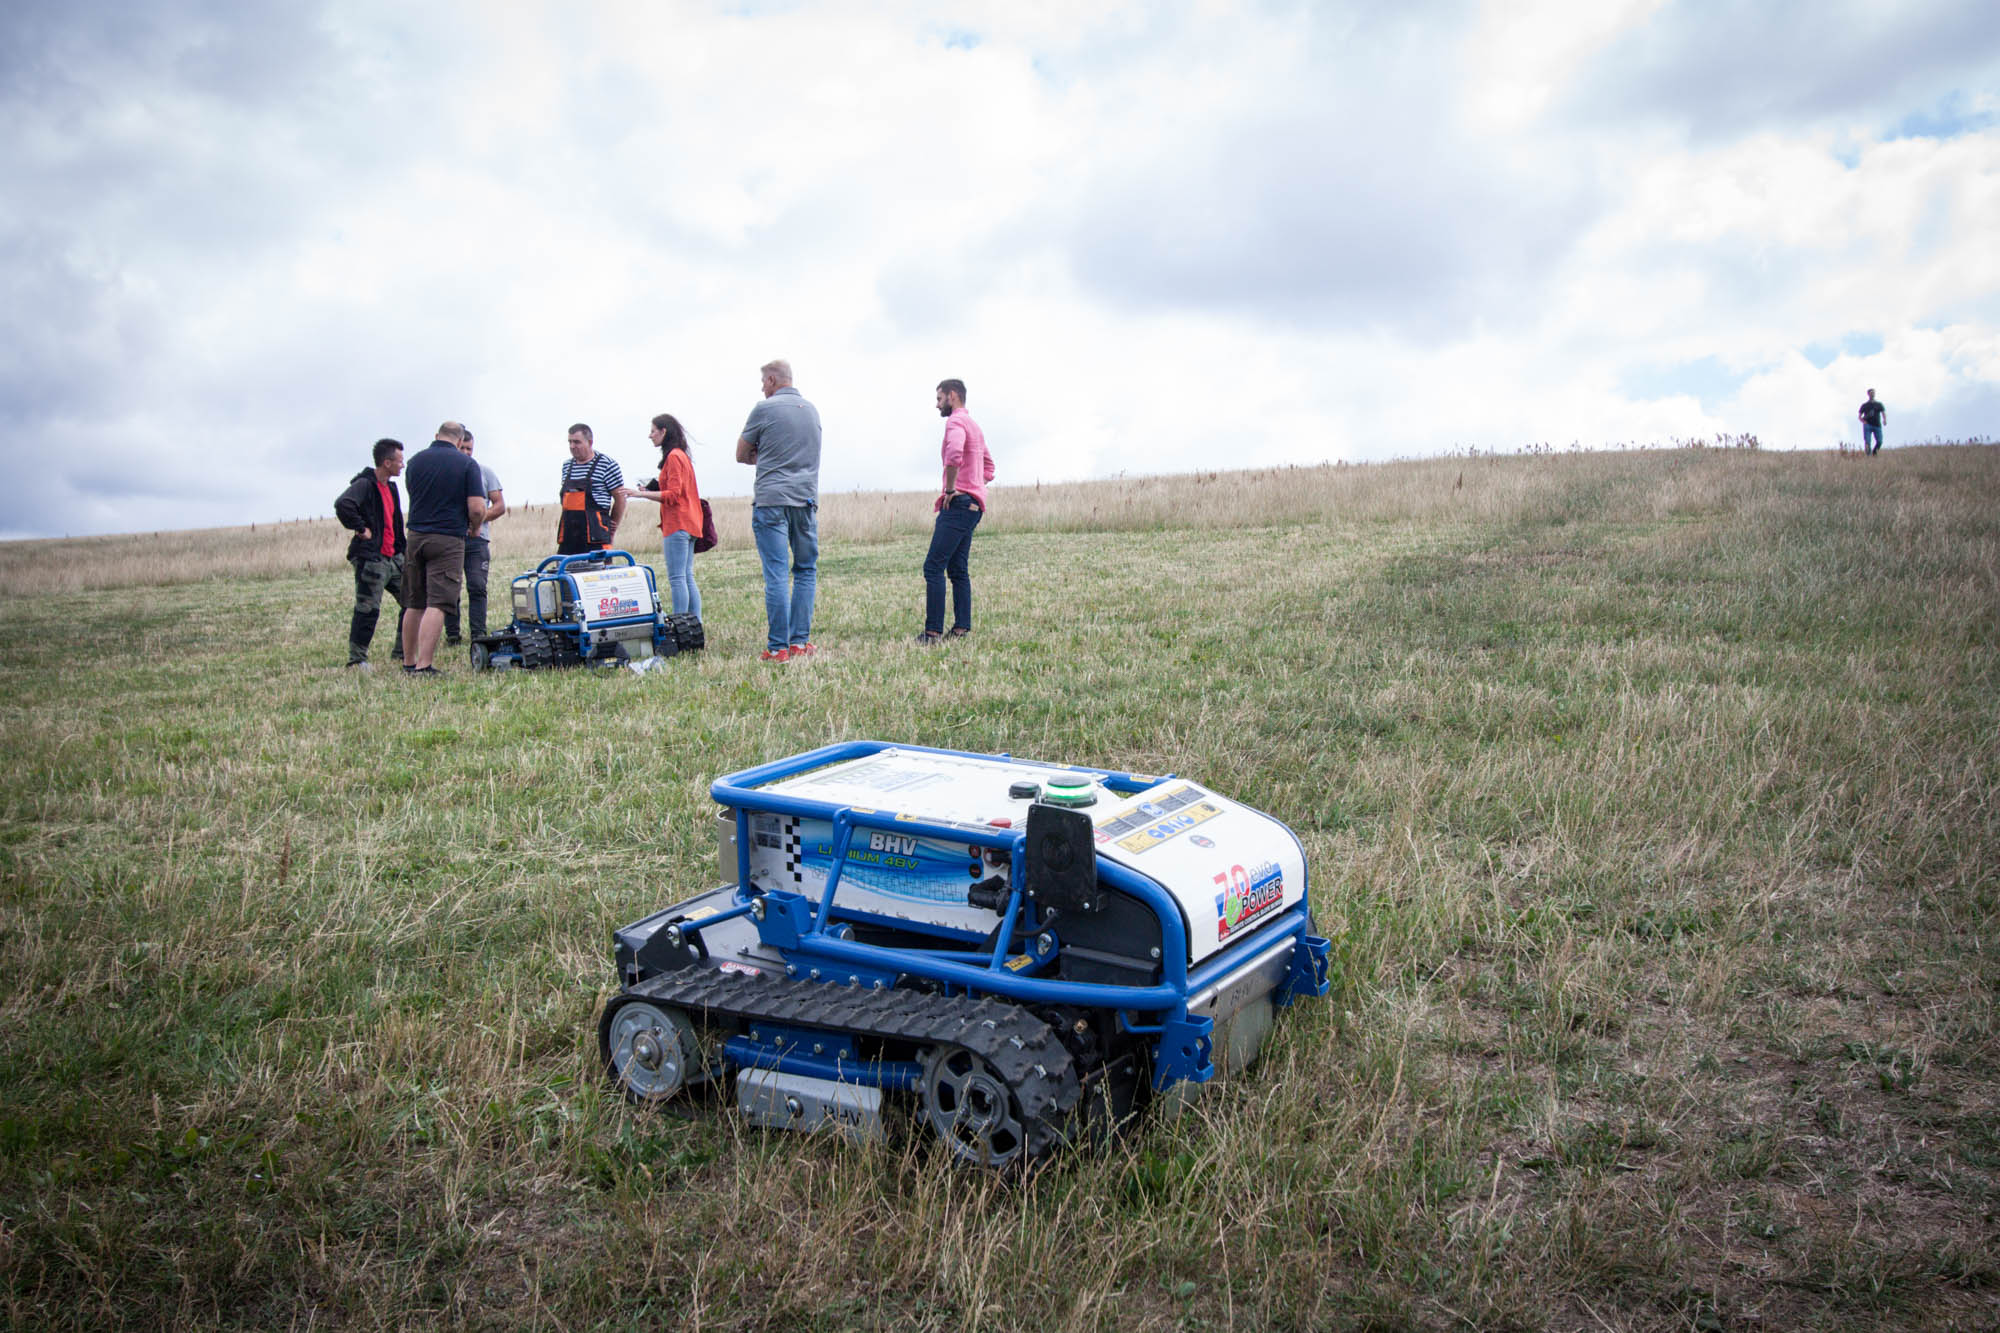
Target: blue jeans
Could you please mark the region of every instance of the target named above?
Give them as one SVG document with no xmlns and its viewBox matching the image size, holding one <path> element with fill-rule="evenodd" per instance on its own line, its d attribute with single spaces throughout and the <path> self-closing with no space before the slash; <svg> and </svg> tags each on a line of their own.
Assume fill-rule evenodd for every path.
<svg viewBox="0 0 2000 1333">
<path fill-rule="evenodd" d="M 764 577 L 769 651 L 774 651 L 809 642 L 816 586 L 817 540 L 815 506 L 753 506 L 751 526 Z M 791 584 L 787 590 L 788 561 Z"/>
<path fill-rule="evenodd" d="M 969 573 L 969 551 L 974 531 L 983 513 L 969 495 L 954 495 L 945 508 L 938 512 L 930 545 L 923 567 L 926 592 L 924 630 L 933 634 L 942 632 L 947 576 L 950 581 L 954 628 L 970 631 L 971 625 L 972 594 Z"/>
<path fill-rule="evenodd" d="M 663 554 L 670 590 L 672 613 L 677 614 L 691 614 L 699 619 L 701 611 L 701 598 L 693 577 L 692 564 L 693 558 L 692 535 L 683 530 L 665 535 L 663 543 Z"/>
<path fill-rule="evenodd" d="M 1878 453 L 1882 446 L 1882 427 L 1878 425 L 1864 425 L 1864 453 Z"/>
</svg>

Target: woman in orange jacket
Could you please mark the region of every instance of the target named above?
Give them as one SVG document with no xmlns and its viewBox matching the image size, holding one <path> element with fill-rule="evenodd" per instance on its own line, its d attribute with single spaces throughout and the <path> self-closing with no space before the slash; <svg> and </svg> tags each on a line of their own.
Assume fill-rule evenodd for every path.
<svg viewBox="0 0 2000 1333">
<path fill-rule="evenodd" d="M 674 614 L 691 614 L 700 618 L 701 600 L 692 573 L 693 542 L 703 529 L 701 503 L 684 429 L 672 415 L 662 414 L 653 418 L 649 436 L 662 453 L 658 479 L 644 489 L 622 488 L 618 494 L 659 504 L 664 557 Z"/>
</svg>

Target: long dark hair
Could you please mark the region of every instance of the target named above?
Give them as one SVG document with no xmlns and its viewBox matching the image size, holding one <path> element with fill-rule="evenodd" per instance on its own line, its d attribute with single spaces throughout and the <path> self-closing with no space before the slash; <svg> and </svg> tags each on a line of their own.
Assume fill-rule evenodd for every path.
<svg viewBox="0 0 2000 1333">
<path fill-rule="evenodd" d="M 688 447 L 684 430 L 676 418 L 668 414 L 659 414 L 652 419 L 652 425 L 664 432 L 660 442 L 661 454 L 661 462 L 664 463 L 669 452 L 676 448 L 686 451 Z"/>
</svg>

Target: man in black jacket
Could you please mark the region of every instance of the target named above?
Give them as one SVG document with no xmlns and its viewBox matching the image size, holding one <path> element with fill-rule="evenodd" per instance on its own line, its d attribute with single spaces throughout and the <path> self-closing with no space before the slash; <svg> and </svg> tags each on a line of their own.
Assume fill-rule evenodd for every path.
<svg viewBox="0 0 2000 1333">
<path fill-rule="evenodd" d="M 356 533 L 346 554 L 355 571 L 355 599 L 351 622 L 348 667 L 369 671 L 368 652 L 377 625 L 384 589 L 395 597 L 400 610 L 403 606 L 402 578 L 406 548 L 406 534 L 399 493 L 393 479 L 404 470 L 404 447 L 398 440 L 378 439 L 373 448 L 374 467 L 359 472 L 334 504 L 340 524 Z M 392 656 L 401 658 L 401 636 L 398 632 Z"/>
</svg>

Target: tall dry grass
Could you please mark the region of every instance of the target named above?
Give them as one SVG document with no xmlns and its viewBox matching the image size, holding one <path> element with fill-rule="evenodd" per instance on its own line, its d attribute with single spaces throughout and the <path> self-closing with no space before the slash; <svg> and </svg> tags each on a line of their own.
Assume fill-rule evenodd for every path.
<svg viewBox="0 0 2000 1333">
<path fill-rule="evenodd" d="M 1402 1329 L 1980 1329 L 2000 1326 L 2000 745 L 2000 449 L 1903 449 L 1872 463 L 1738 451 L 1501 458 L 1192 479 L 1009 493 L 979 540 L 977 634 L 932 651 L 915 647 L 923 498 L 832 496 L 813 659 L 763 664 L 762 579 L 740 532 L 700 567 L 710 646 L 654 672 L 472 674 L 458 658 L 440 681 L 345 670 L 345 569 L 202 584 L 0 598 L 0 1326 L 29 1328 Z M 1189 775 L 1271 813 L 1300 834 L 1335 990 L 1284 1015 L 1263 1062 L 1110 1149 L 1015 1184 L 967 1176 L 927 1153 L 762 1134 L 719 1107 L 649 1116 L 620 1104 L 595 1077 L 594 1013 L 615 984 L 607 932 L 715 880 L 713 775 L 860 735 Z"/>
<path fill-rule="evenodd" d="M 1188 527 L 1212 530 L 1319 522 L 1508 521 L 1543 501 L 1551 482 L 1600 486 L 1652 467 L 1645 452 L 1600 452 L 1528 456 L 1495 456 L 1195 473 L 993 489 L 982 533 L 1120 531 Z M 291 577 L 344 569 L 349 534 L 332 517 L 236 527 L 0 543 L 0 596 L 32 596 L 100 589 L 178 585 L 216 579 Z M 856 491 L 823 493 L 820 518 L 822 543 L 878 544 L 929 531 L 932 516 L 930 492 Z M 523 571 L 554 549 L 555 505 L 524 505 L 495 523 L 494 574 Z M 1763 469 L 1813 473 L 1837 465 L 1837 454 L 1719 454 L 1739 463 L 1751 476 Z M 726 497 L 711 501 L 722 544 L 742 550 L 751 544 L 748 497 Z M 620 543 L 643 555 L 659 553 L 652 508 L 639 503 L 629 510 Z M 1690 486 L 1713 486 L 1716 473 L 1704 472 Z"/>
</svg>

